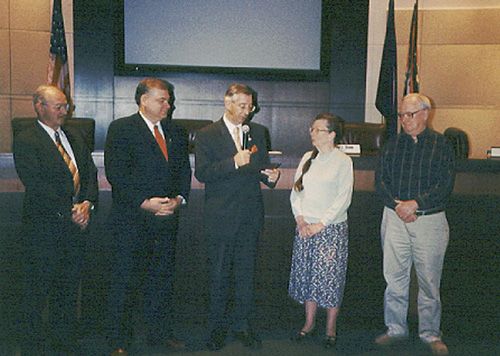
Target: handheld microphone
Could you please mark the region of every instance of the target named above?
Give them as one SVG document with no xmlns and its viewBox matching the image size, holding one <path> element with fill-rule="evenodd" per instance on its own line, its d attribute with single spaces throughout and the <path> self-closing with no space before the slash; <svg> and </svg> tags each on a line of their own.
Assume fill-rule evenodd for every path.
<svg viewBox="0 0 500 356">
<path fill-rule="evenodd" d="M 246 124 L 242 126 L 243 139 L 242 142 L 242 149 L 245 150 L 249 148 L 249 135 L 250 127 Z"/>
</svg>

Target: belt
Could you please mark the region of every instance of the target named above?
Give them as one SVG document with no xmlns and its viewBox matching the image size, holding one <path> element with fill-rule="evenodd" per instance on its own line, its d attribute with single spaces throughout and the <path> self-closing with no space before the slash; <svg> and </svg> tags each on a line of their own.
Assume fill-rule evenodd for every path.
<svg viewBox="0 0 500 356">
<path fill-rule="evenodd" d="M 436 214 L 444 211 L 444 209 L 442 208 L 432 208 L 434 209 L 422 210 L 417 210 L 415 214 L 418 216 L 424 216 Z"/>
</svg>

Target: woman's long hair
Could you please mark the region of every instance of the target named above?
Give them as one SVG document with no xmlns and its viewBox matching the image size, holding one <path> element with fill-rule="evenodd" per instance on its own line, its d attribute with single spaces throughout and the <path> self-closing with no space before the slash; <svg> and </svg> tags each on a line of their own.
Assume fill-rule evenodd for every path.
<svg viewBox="0 0 500 356">
<path fill-rule="evenodd" d="M 335 138 L 334 143 L 338 143 L 341 139 L 343 134 L 344 120 L 341 118 L 330 113 L 322 113 L 317 115 L 312 122 L 313 123 L 318 120 L 326 120 L 329 132 L 334 131 L 336 134 Z M 310 157 L 303 165 L 301 175 L 294 184 L 294 190 L 299 192 L 304 189 L 303 184 L 303 178 L 310 168 L 312 162 L 317 156 L 319 152 L 315 146 Z"/>
</svg>

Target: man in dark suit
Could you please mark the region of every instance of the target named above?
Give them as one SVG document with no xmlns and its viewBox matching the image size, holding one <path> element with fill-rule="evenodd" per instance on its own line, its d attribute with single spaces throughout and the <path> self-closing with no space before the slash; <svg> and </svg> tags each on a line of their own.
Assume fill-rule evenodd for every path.
<svg viewBox="0 0 500 356">
<path fill-rule="evenodd" d="M 113 200 L 110 219 L 113 236 L 115 257 L 112 268 L 109 309 L 110 342 L 117 353 L 125 354 L 125 348 L 129 342 L 127 335 L 130 328 L 128 311 L 133 310 L 131 296 L 136 289 L 142 291 L 144 319 L 148 343 L 152 345 L 164 345 L 175 348 L 183 348 L 183 343 L 174 337 L 171 322 L 171 300 L 179 206 L 186 202 L 190 189 L 191 171 L 187 149 L 188 145 L 186 132 L 166 118 L 173 107 L 173 86 L 166 81 L 154 78 L 148 78 L 141 81 L 137 87 L 135 97 L 140 110 L 132 115 L 112 122 L 108 131 L 105 149 L 105 165 L 106 175 L 112 187 Z"/>
<path fill-rule="evenodd" d="M 77 338 L 77 296 L 86 231 L 90 220 L 91 211 L 98 198 L 97 171 L 88 148 L 79 132 L 61 127 L 67 114 L 68 106 L 65 95 L 56 86 L 41 85 L 33 95 L 33 103 L 38 119 L 14 137 L 13 151 L 15 164 L 18 175 L 25 187 L 23 214 L 24 237 L 26 241 L 26 284 L 23 303 L 26 314 L 26 320 L 24 332 L 23 349 L 26 353 L 41 354 L 47 350 L 69 352 L 75 350 Z M 42 313 L 47 296 L 49 303 L 48 326 L 43 324 Z M 49 341 L 48 345 L 44 345 L 45 340 Z"/>
<path fill-rule="evenodd" d="M 207 346 L 211 350 L 219 350 L 224 346 L 227 330 L 231 327 L 234 334 L 245 346 L 252 348 L 260 347 L 261 342 L 248 323 L 253 306 L 254 275 L 257 241 L 263 227 L 264 213 L 260 181 L 273 188 L 279 177 L 279 169 L 271 169 L 267 149 L 265 127 L 251 122 L 247 124 L 250 128 L 247 148 L 242 147 L 243 139 L 243 124 L 255 108 L 252 101 L 254 91 L 250 87 L 240 84 L 232 84 L 227 90 L 224 98 L 225 114 L 220 120 L 204 128 L 197 133 L 195 146 L 196 156 L 195 174 L 197 179 L 205 184 L 205 196 L 204 219 L 210 267 L 211 295 L 209 318 L 210 337 Z M 230 322 L 226 314 L 230 290 L 234 291 L 234 309 Z"/>
</svg>

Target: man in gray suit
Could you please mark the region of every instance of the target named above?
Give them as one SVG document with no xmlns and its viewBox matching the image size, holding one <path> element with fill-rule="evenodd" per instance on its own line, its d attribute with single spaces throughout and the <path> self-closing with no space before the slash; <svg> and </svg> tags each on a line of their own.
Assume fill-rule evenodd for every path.
<svg viewBox="0 0 500 356">
<path fill-rule="evenodd" d="M 253 90 L 244 84 L 231 84 L 227 90 L 224 98 L 225 112 L 220 120 L 204 128 L 197 133 L 195 145 L 196 158 L 195 175 L 199 181 L 205 183 L 205 196 L 204 219 L 210 267 L 211 295 L 209 322 L 210 336 L 207 346 L 210 350 L 218 350 L 224 347 L 227 330 L 231 327 L 236 337 L 247 347 L 258 348 L 261 342 L 250 326 L 249 321 L 253 306 L 254 274 L 257 243 L 264 221 L 264 210 L 260 182 L 264 183 L 270 187 L 274 187 L 279 177 L 279 170 L 271 167 L 268 156 L 265 127 L 251 122 L 247 124 L 250 131 L 244 135 L 249 147 L 242 147 L 244 123 L 255 108 L 253 104 Z M 235 303 L 231 322 L 226 314 L 230 290 L 234 290 Z"/>
</svg>

